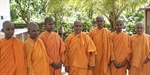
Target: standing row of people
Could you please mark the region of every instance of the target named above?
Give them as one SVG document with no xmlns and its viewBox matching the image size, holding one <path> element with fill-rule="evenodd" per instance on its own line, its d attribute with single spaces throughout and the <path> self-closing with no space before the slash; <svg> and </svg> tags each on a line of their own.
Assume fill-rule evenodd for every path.
<svg viewBox="0 0 150 75">
<path fill-rule="evenodd" d="M 65 71 L 70 75 L 125 75 L 127 74 L 126 69 L 130 70 L 129 71 L 129 75 L 150 75 L 150 40 L 150 36 L 144 33 L 144 25 L 142 22 L 138 22 L 135 27 L 137 34 L 134 35 L 130 37 L 126 33 L 122 32 L 122 28 L 124 27 L 123 21 L 119 19 L 119 20 L 116 21 L 116 31 L 115 31 L 111 33 L 107 28 L 103 28 L 104 22 L 105 22 L 103 16 L 98 16 L 97 18 L 96 16 L 96 21 L 97 27 L 93 29 L 88 33 L 84 32 L 82 32 L 82 28 L 83 28 L 81 21 L 75 21 L 73 27 L 74 31 L 73 33 L 68 35 L 64 44 L 62 40 L 58 34 L 52 31 L 54 28 L 54 22 L 52 18 L 45 18 L 44 24 L 46 29 L 44 32 L 39 35 L 40 29 L 39 31 L 39 27 L 36 23 L 32 23 L 28 24 L 28 31 L 29 37 L 24 43 L 14 37 L 13 38 L 14 31 L 14 27 L 13 23 L 9 21 L 5 21 L 3 24 L 3 28 L 2 30 L 5 34 L 5 38 L 0 39 L 0 75 L 56 75 L 61 75 L 61 68 L 64 63 L 65 69 Z"/>
</svg>

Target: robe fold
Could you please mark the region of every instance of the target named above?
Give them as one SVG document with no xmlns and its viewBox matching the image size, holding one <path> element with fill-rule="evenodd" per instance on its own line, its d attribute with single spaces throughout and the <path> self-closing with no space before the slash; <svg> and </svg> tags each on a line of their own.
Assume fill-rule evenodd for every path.
<svg viewBox="0 0 150 75">
<path fill-rule="evenodd" d="M 150 59 L 149 56 L 150 58 L 150 36 L 144 33 L 140 35 L 136 34 L 135 35 L 131 37 L 131 44 L 132 54 L 130 64 L 131 64 L 131 68 L 129 74 L 132 75 L 150 75 L 150 60 L 148 60 L 148 61 L 145 65 L 144 62 L 147 57 Z"/>
<path fill-rule="evenodd" d="M 46 48 L 46 51 L 49 57 L 50 63 L 51 64 L 53 63 L 51 62 L 55 62 L 57 65 L 60 61 L 64 62 L 64 58 L 65 44 L 64 43 L 58 34 L 54 32 L 50 32 L 50 33 L 47 31 L 43 31 L 45 32 L 41 33 L 39 37 L 43 42 Z M 53 70 L 55 69 L 51 66 L 50 67 L 50 72 L 51 74 L 49 75 L 61 75 L 61 68 L 56 70 Z"/>
<path fill-rule="evenodd" d="M 80 32 L 82 33 L 76 35 L 73 33 L 69 35 L 66 39 L 65 45 L 66 45 L 65 55 L 65 59 L 64 66 L 69 66 L 70 68 L 69 75 L 91 75 L 87 73 L 91 73 L 91 71 L 88 71 L 88 65 L 93 66 L 95 66 L 95 55 L 97 54 L 95 45 L 94 44 L 90 37 L 87 33 L 83 32 Z"/>
<path fill-rule="evenodd" d="M 93 75 L 110 75 L 110 71 L 108 65 L 110 62 L 110 58 L 111 44 L 111 38 L 110 40 L 111 36 L 111 32 L 107 29 L 105 28 L 101 29 L 96 28 L 92 29 L 89 33 L 89 34 L 93 41 L 96 47 L 97 52 L 98 54 L 96 56 L 96 61 L 95 66 L 93 70 Z"/>
<path fill-rule="evenodd" d="M 7 40 L 4 38 L 0 39 L 0 75 L 27 75 L 27 70 L 26 59 L 25 54 L 23 49 L 24 45 L 22 41 L 17 39 L 14 37 L 10 38 L 9 40 Z"/>
<path fill-rule="evenodd" d="M 120 32 L 119 34 L 115 31 L 114 33 L 113 31 L 111 38 L 112 36 L 111 40 L 112 38 L 112 49 L 111 58 L 112 62 L 113 60 L 117 60 L 115 61 L 119 64 L 122 64 L 125 60 L 129 60 L 130 58 L 131 50 L 130 46 L 131 48 L 130 44 L 130 40 L 129 36 L 125 33 L 124 32 Z M 115 67 L 113 63 L 111 63 L 110 69 L 111 75 L 126 75 L 126 73 L 127 63 L 125 66 L 118 69 Z"/>
<path fill-rule="evenodd" d="M 37 38 L 36 41 L 35 41 L 30 38 L 28 38 L 25 42 L 25 47 L 24 47 L 27 58 L 27 63 L 28 75 L 50 75 L 49 66 L 49 62 L 48 55 L 47 55 L 45 47 L 41 39 Z"/>
</svg>

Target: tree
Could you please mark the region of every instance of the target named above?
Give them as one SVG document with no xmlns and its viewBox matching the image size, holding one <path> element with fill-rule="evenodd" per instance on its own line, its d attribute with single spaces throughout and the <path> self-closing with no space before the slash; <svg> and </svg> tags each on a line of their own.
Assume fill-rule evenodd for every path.
<svg viewBox="0 0 150 75">
<path fill-rule="evenodd" d="M 34 21 L 39 21 L 43 20 L 43 19 L 45 16 L 45 12 L 46 4 L 47 0 L 11 0 L 11 9 L 10 7 L 11 11 L 11 17 L 12 21 L 15 21 L 19 19 L 20 21 L 20 17 L 24 22 L 24 23 L 28 24 L 29 22 Z M 39 19 L 41 20 L 38 20 Z"/>
<path fill-rule="evenodd" d="M 90 13 L 95 11 L 95 12 L 103 14 L 109 21 L 110 23 L 111 30 L 114 31 L 115 29 L 115 23 L 116 19 L 118 19 L 123 12 L 124 11 L 130 11 L 128 12 L 133 11 L 135 11 L 136 8 L 139 7 L 148 1 L 150 0 L 85 0 L 87 1 L 83 0 L 70 0 L 73 1 L 72 4 L 74 6 L 79 8 L 83 10 L 92 11 L 88 13 Z"/>
<path fill-rule="evenodd" d="M 144 11 L 140 11 L 142 10 L 138 11 L 138 8 L 137 11 L 133 12 L 122 12 L 124 13 L 120 16 L 121 20 L 122 18 L 125 24 L 126 30 L 128 32 L 136 33 L 135 32 L 135 24 L 140 21 L 143 21 L 144 19 Z"/>
<path fill-rule="evenodd" d="M 69 25 L 65 24 L 65 19 L 66 21 L 68 17 L 66 16 L 70 16 L 72 14 L 71 10 L 72 12 L 72 8 L 69 6 L 68 1 L 70 0 L 48 0 L 46 10 L 46 15 L 52 17 L 55 21 L 55 28 L 56 30 L 55 31 L 60 34 L 61 37 L 63 37 L 64 31 L 63 33 L 64 29 L 64 26 L 66 28 L 70 28 L 69 24 L 67 24 Z"/>
</svg>

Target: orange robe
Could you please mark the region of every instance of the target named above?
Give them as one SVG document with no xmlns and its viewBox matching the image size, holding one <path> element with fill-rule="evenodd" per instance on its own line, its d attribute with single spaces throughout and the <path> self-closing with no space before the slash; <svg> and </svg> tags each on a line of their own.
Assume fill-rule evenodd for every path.
<svg viewBox="0 0 150 75">
<path fill-rule="evenodd" d="M 0 75 L 27 75 L 27 69 L 25 55 L 23 48 L 24 45 L 22 41 L 17 39 L 14 37 L 10 38 L 9 40 L 7 40 L 4 38 L 0 39 Z"/>
<path fill-rule="evenodd" d="M 108 65 L 110 62 L 110 53 L 111 41 L 110 37 L 111 33 L 108 29 L 104 28 L 99 30 L 98 28 L 96 28 L 92 29 L 89 33 L 89 34 L 95 44 L 98 55 L 97 53 L 96 57 L 96 61 L 95 66 L 93 70 L 93 75 L 110 75 L 110 71 Z"/>
<path fill-rule="evenodd" d="M 130 54 L 131 53 L 130 49 L 131 51 L 130 46 L 130 39 L 128 35 L 129 34 L 123 33 L 125 32 L 120 32 L 119 35 L 116 31 L 112 33 L 112 47 L 111 60 L 117 60 L 115 61 L 119 64 L 122 64 L 125 60 L 129 60 L 130 58 Z M 122 67 L 118 69 L 115 67 L 113 63 L 111 63 L 110 69 L 111 75 L 126 75 L 126 73 L 127 63 L 126 66 Z"/>
<path fill-rule="evenodd" d="M 131 45 L 132 51 L 131 64 L 131 68 L 129 73 L 131 74 L 129 75 L 150 75 L 150 60 L 149 61 L 145 64 L 144 65 L 144 60 L 148 57 L 150 59 L 150 37 L 149 35 L 143 33 L 143 34 L 140 35 L 136 34 L 135 35 L 131 37 Z"/>
<path fill-rule="evenodd" d="M 70 66 L 70 68 L 69 75 L 88 75 L 88 65 L 93 66 L 95 66 L 95 60 L 96 48 L 93 42 L 87 33 L 81 32 L 80 34 L 76 35 L 73 33 L 69 35 L 66 39 L 65 45 L 66 43 L 65 59 L 64 66 Z"/>
<path fill-rule="evenodd" d="M 58 34 L 54 32 L 49 33 L 48 31 L 44 31 L 44 32 L 40 34 L 39 38 L 41 38 L 44 43 L 44 45 L 45 45 L 48 56 L 49 56 L 50 64 L 52 64 L 52 62 L 55 62 L 57 65 L 61 60 L 64 61 L 64 57 L 65 45 L 64 43 Z M 61 75 L 61 69 L 54 70 L 54 69 L 51 65 L 50 68 L 50 72 L 51 74 L 49 75 Z"/>
<path fill-rule="evenodd" d="M 30 38 L 28 38 L 25 42 L 25 47 L 24 47 L 27 58 L 27 63 L 28 75 L 50 75 L 49 70 L 49 61 L 46 51 L 45 47 L 41 39 L 38 38 L 37 37 L 36 42 Z"/>
</svg>

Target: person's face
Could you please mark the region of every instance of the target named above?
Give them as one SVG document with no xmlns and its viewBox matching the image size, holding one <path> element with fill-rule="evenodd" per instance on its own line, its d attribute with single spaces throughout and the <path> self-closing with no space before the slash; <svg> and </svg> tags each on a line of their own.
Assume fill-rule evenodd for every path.
<svg viewBox="0 0 150 75">
<path fill-rule="evenodd" d="M 138 35 L 139 33 L 139 35 L 142 34 L 144 31 L 144 25 L 140 24 L 137 24 L 135 29 Z"/>
<path fill-rule="evenodd" d="M 82 32 L 82 26 L 81 22 L 78 22 L 74 23 L 74 24 L 73 28 L 75 33 L 78 34 Z"/>
<path fill-rule="evenodd" d="M 29 34 L 31 39 L 36 39 L 38 36 L 40 32 L 39 27 L 37 26 L 31 26 L 28 31 L 28 35 Z"/>
<path fill-rule="evenodd" d="M 100 17 L 96 18 L 96 23 L 98 28 L 103 28 L 104 23 L 104 19 Z"/>
<path fill-rule="evenodd" d="M 116 23 L 116 31 L 121 32 L 124 26 L 123 22 L 119 21 L 117 22 Z"/>
<path fill-rule="evenodd" d="M 1 30 L 4 32 L 5 36 L 6 39 L 10 39 L 14 34 L 14 25 L 10 23 L 6 25 L 3 26 L 5 27 Z"/>
<path fill-rule="evenodd" d="M 45 26 L 47 31 L 51 32 L 54 28 L 54 21 L 48 21 Z"/>
</svg>

